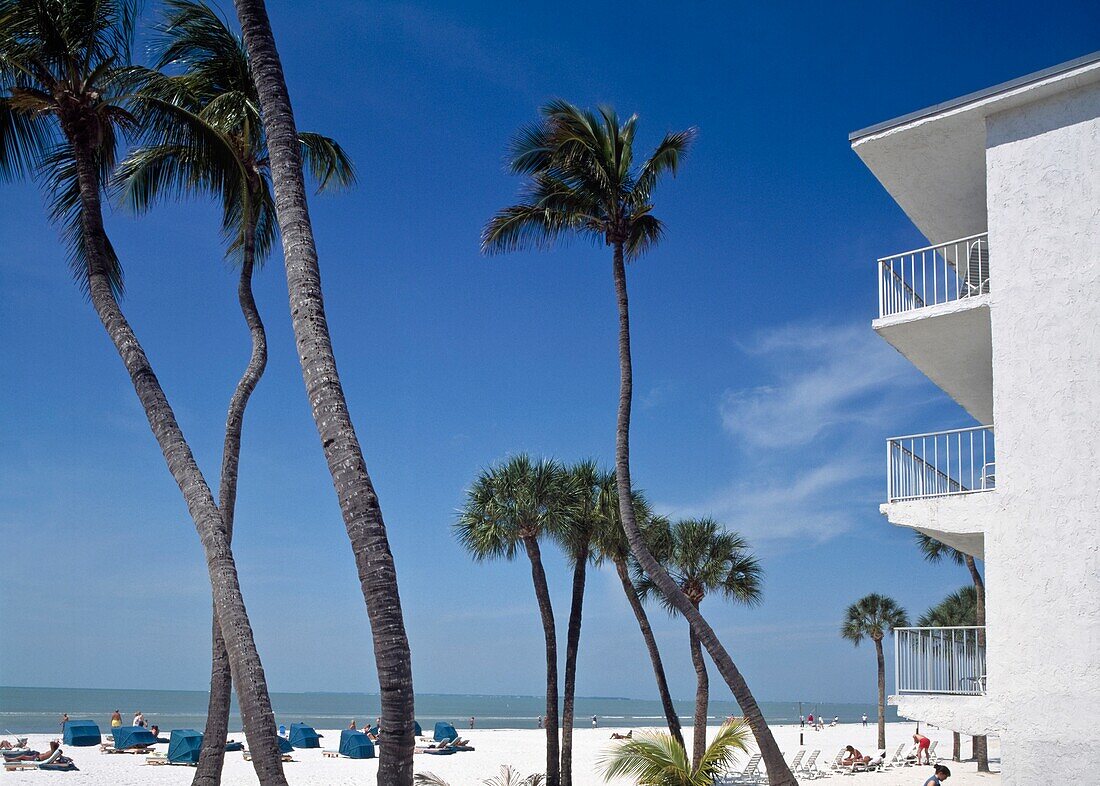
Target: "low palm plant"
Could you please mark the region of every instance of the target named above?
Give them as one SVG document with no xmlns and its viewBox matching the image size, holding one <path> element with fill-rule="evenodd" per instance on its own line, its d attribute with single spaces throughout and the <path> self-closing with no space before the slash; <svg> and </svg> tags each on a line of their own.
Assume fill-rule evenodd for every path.
<svg viewBox="0 0 1100 786">
<path fill-rule="evenodd" d="M 652 553 L 697 609 L 707 595 L 719 595 L 727 600 L 746 605 L 754 605 L 760 602 L 762 590 L 762 568 L 749 550 L 748 544 L 738 533 L 727 531 L 716 520 L 709 518 L 687 519 L 671 522 L 664 518 L 657 518 L 652 523 L 647 535 Z M 701 645 L 694 629 L 689 626 L 689 642 L 691 657 L 697 678 L 693 735 L 693 762 L 698 763 L 704 754 L 706 746 L 706 726 L 709 702 L 709 678 Z M 659 597 L 671 613 L 676 613 L 678 608 L 660 593 L 656 584 L 649 575 L 640 571 L 635 581 L 642 597 Z"/>
<path fill-rule="evenodd" d="M 616 778 L 628 778 L 643 786 L 712 786 L 716 779 L 729 770 L 740 755 L 748 750 L 749 728 L 742 722 L 727 722 L 719 730 L 698 762 L 691 762 L 684 746 L 669 734 L 641 734 L 619 744 L 601 758 L 598 765 L 605 780 Z"/>
<path fill-rule="evenodd" d="M 892 598 L 876 593 L 872 593 L 852 604 L 847 610 L 841 629 L 841 637 L 858 646 L 866 638 L 871 639 L 875 647 L 877 663 L 878 687 L 878 749 L 886 749 L 885 726 L 885 665 L 882 642 L 886 634 L 895 628 L 908 626 L 908 619 L 906 613 Z"/>
<path fill-rule="evenodd" d="M 541 786 L 545 781 L 545 775 L 541 773 L 536 773 L 526 776 L 520 776 L 518 772 L 509 765 L 502 765 L 500 775 L 481 781 L 486 786 Z M 415 783 L 425 786 L 450 786 L 449 782 L 432 772 L 417 773 L 414 777 Z"/>
</svg>

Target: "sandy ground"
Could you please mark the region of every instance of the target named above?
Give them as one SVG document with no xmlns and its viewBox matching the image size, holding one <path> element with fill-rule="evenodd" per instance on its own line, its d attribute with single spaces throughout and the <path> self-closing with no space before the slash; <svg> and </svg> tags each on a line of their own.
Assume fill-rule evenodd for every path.
<svg viewBox="0 0 1100 786">
<path fill-rule="evenodd" d="M 433 771 L 454 786 L 474 786 L 498 774 L 501 764 L 510 764 L 523 775 L 542 770 L 545 764 L 545 734 L 538 730 L 461 730 L 477 749 L 446 756 L 416 755 L 416 772 Z M 64 752 L 74 760 L 81 771 L 66 773 L 29 771 L 4 773 L 0 778 L 0 786 L 62 782 L 68 786 L 190 786 L 193 768 L 181 766 L 147 766 L 143 755 L 101 754 L 97 748 L 66 748 Z M 325 758 L 320 749 L 294 751 L 295 762 L 284 765 L 290 786 L 348 786 L 374 783 L 377 761 Z M 604 782 L 598 773 L 597 762 L 613 743 L 609 738 L 613 731 L 627 732 L 627 728 L 577 728 L 574 741 L 574 780 L 577 786 L 595 786 Z M 871 755 L 876 735 L 875 725 L 843 724 L 819 732 L 803 731 L 807 751 L 819 749 L 823 760 L 831 761 L 838 750 L 848 743 Z M 856 774 L 854 778 L 881 786 L 920 786 L 931 772 L 930 767 L 908 767 L 880 773 Z M 953 772 L 949 786 L 1000 786 L 1000 774 L 977 775 L 974 762 L 947 763 Z M 240 753 L 228 753 L 223 778 L 224 786 L 243 786 L 258 783 L 252 767 Z M 798 726 L 778 726 L 772 729 L 788 761 L 800 750 Z M 887 725 L 887 740 L 891 751 L 911 738 L 913 723 Z M 939 740 L 939 752 L 951 755 L 951 732 L 935 729 L 925 729 L 930 739 Z M 999 770 L 999 742 L 990 738 L 991 769 Z M 49 735 L 30 735 L 30 745 L 40 750 L 48 748 Z M 323 730 L 325 747 L 335 747 L 340 732 Z M 969 741 L 964 737 L 963 756 L 969 755 Z M 834 775 L 838 782 L 849 782 L 846 776 Z M 156 750 L 166 753 L 167 745 L 161 743 Z M 690 728 L 685 728 L 685 736 L 690 740 Z M 239 732 L 233 737 L 244 740 Z"/>
</svg>

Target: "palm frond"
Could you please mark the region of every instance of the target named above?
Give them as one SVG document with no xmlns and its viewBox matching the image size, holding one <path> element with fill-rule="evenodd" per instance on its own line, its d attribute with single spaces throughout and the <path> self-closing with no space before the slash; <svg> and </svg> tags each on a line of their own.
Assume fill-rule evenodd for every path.
<svg viewBox="0 0 1100 786">
<path fill-rule="evenodd" d="M 331 188 L 346 188 L 354 184 L 355 180 L 354 166 L 344 150 L 334 139 L 320 134 L 309 132 L 299 132 L 303 162 L 305 167 L 318 183 L 318 192 Z"/>
</svg>

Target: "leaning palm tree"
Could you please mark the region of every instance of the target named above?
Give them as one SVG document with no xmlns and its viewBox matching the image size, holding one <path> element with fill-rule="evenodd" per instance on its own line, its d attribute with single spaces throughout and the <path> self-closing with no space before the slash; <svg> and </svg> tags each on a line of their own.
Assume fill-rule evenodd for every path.
<svg viewBox="0 0 1100 786">
<path fill-rule="evenodd" d="M 376 780 L 388 786 L 411 786 L 413 773 L 414 735 L 414 699 L 410 650 L 402 612 L 396 570 L 380 505 L 348 408 L 336 364 L 324 306 L 317 252 L 308 208 L 300 138 L 264 0 L 235 0 L 267 142 L 276 210 L 283 247 L 292 325 L 308 398 L 355 559 L 359 580 L 370 620 L 380 691 L 383 737 Z"/>
<path fill-rule="evenodd" d="M 947 545 L 921 532 L 915 533 L 918 547 L 926 560 L 933 563 L 938 563 L 945 559 L 957 565 L 966 567 L 971 579 L 975 593 L 975 615 L 972 622 L 965 623 L 979 626 L 978 642 L 981 646 L 985 646 L 985 589 L 983 577 L 977 567 L 975 558 L 971 555 Z M 979 772 L 989 772 L 987 736 L 983 735 L 972 736 L 972 748 Z"/>
<path fill-rule="evenodd" d="M 592 559 L 594 539 L 601 528 L 601 518 L 606 514 L 606 506 L 602 500 L 610 473 L 601 470 L 595 461 L 585 460 L 573 465 L 567 469 L 572 479 L 570 490 L 575 495 L 570 505 L 572 513 L 565 525 L 557 529 L 556 533 L 573 567 L 572 596 L 568 623 L 563 691 L 560 778 L 562 786 L 572 786 L 572 742 L 573 734 L 577 661 L 579 648 L 588 562 Z"/>
<path fill-rule="evenodd" d="M 130 64 L 136 5 L 125 0 L 103 0 L 94 3 L 75 0 L 0 0 L 0 175 L 11 177 L 38 171 L 50 193 L 52 218 L 62 224 L 68 241 L 73 275 L 87 295 L 122 359 L 173 478 L 179 486 L 204 547 L 214 598 L 232 672 L 237 675 L 238 698 L 255 768 L 261 784 L 285 784 L 268 691 L 243 600 L 222 516 L 148 359 L 119 305 L 122 282 L 121 266 L 103 225 L 102 200 L 111 183 L 120 133 L 138 132 L 138 121 L 129 108 L 135 73 Z"/>
<path fill-rule="evenodd" d="M 574 479 L 559 462 L 547 459 L 532 461 L 527 455 L 519 455 L 481 473 L 467 491 L 465 503 L 454 525 L 454 535 L 475 560 L 514 559 L 521 548 L 525 551 L 531 566 L 532 579 L 543 628 L 546 653 L 546 776 L 548 786 L 558 786 L 560 778 L 558 727 L 559 707 L 556 633 L 553 610 L 541 554 L 540 540 L 548 536 L 553 537 L 573 524 L 577 496 Z"/>
<path fill-rule="evenodd" d="M 251 356 L 231 398 L 226 421 L 218 502 L 228 542 L 232 539 L 240 450 L 245 408 L 266 367 L 267 345 L 264 326 L 252 292 L 253 271 L 271 252 L 277 235 L 266 142 L 243 43 L 208 5 L 190 0 L 166 0 L 166 13 L 158 28 L 156 68 L 183 67 L 183 73 L 169 77 L 148 73 L 136 102 L 147 121 L 144 146 L 134 149 L 119 167 L 118 179 L 124 203 L 137 213 L 147 212 L 161 198 L 195 195 L 212 196 L 222 205 L 222 232 L 228 244 L 227 258 L 239 266 L 238 300 L 251 337 Z M 220 783 L 230 713 L 231 673 L 215 610 L 210 696 L 202 749 L 193 784 L 215 786 Z M 303 154 L 322 190 L 330 186 L 348 186 L 355 180 L 352 165 L 336 141 L 318 134 L 301 133 Z"/>
<path fill-rule="evenodd" d="M 977 598 L 974 586 L 966 586 L 944 598 L 941 602 L 924 613 L 916 622 L 919 627 L 949 628 L 973 625 L 977 609 Z M 953 730 L 953 761 L 961 761 L 961 740 L 959 732 Z M 953 670 L 954 658 L 947 658 L 948 668 Z M 949 674 L 948 678 L 953 683 L 958 678 L 958 674 Z"/>
<path fill-rule="evenodd" d="M 895 628 L 908 626 L 907 613 L 892 599 L 881 594 L 871 593 L 848 607 L 840 632 L 842 637 L 857 646 L 866 638 L 870 638 L 875 646 L 877 662 L 878 688 L 878 749 L 885 749 L 885 664 L 883 652 L 882 641 L 886 634 Z"/>
<path fill-rule="evenodd" d="M 629 778 L 641 786 L 712 786 L 733 764 L 740 754 L 747 752 L 749 732 L 743 722 L 728 722 L 723 725 L 698 762 L 690 763 L 683 745 L 669 734 L 642 734 L 619 744 L 601 758 L 598 764 L 606 781 L 616 778 Z"/>
<path fill-rule="evenodd" d="M 657 245 L 665 227 L 653 214 L 652 193 L 664 174 L 674 174 L 696 135 L 694 129 L 667 134 L 648 159 L 635 167 L 633 149 L 637 120 L 635 115 L 621 123 L 613 110 L 605 107 L 594 114 L 557 99 L 543 107 L 541 121 L 519 133 L 513 143 L 510 170 L 526 178 L 522 202 L 499 211 L 488 223 L 481 234 L 484 253 L 499 253 L 521 249 L 546 247 L 562 237 L 578 234 L 611 247 L 613 274 L 618 307 L 620 386 L 616 434 L 616 473 L 621 518 L 633 556 L 669 601 L 685 617 L 718 668 L 745 715 L 760 748 L 772 786 L 795 783 L 759 707 L 739 670 L 706 620 L 649 552 L 630 501 L 629 437 L 632 382 L 626 265 Z"/>
<path fill-rule="evenodd" d="M 605 479 L 600 500 L 607 509 L 595 538 L 595 556 L 598 564 L 607 561 L 612 563 L 625 595 L 638 624 L 650 658 L 663 710 L 670 733 L 680 745 L 684 745 L 680 721 L 672 700 L 660 652 L 646 611 L 631 576 L 636 570 L 622 524 L 619 511 L 617 485 L 613 476 Z M 643 533 L 647 530 L 653 515 L 642 493 L 636 489 L 631 494 L 636 519 L 642 523 Z"/>
<path fill-rule="evenodd" d="M 762 570 L 757 560 L 751 553 L 747 542 L 737 533 L 727 531 L 712 518 L 684 519 L 673 523 L 662 517 L 654 520 L 649 537 L 652 552 L 696 608 L 706 596 L 716 594 L 743 605 L 754 605 L 760 602 L 762 593 Z M 692 765 L 697 766 L 706 751 L 706 733 L 709 699 L 709 678 L 700 643 L 693 629 L 689 627 L 690 654 L 697 678 L 693 735 Z M 637 577 L 636 582 L 640 595 L 644 598 L 660 594 L 651 578 L 644 574 Z M 675 613 L 676 607 L 665 600 L 670 612 Z"/>
</svg>

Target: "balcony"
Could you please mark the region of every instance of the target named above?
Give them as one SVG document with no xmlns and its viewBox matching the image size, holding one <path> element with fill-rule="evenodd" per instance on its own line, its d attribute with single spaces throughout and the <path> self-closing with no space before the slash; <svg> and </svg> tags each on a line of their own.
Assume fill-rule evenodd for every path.
<svg viewBox="0 0 1100 786">
<path fill-rule="evenodd" d="M 914 694 L 940 694 L 960 696 L 983 696 L 987 693 L 985 628 L 977 626 L 958 627 L 908 627 L 895 629 L 895 666 L 896 690 L 899 695 Z"/>
<path fill-rule="evenodd" d="M 888 442 L 888 501 L 892 503 L 906 500 L 923 499 L 988 491 L 995 488 L 995 464 L 994 435 L 992 426 L 979 426 L 969 428 L 891 438 Z"/>
<path fill-rule="evenodd" d="M 992 374 L 992 343 L 989 310 L 991 261 L 988 234 L 983 233 L 879 259 L 877 265 L 879 316 L 872 324 L 876 331 L 979 422 L 989 424 L 993 417 Z"/>
<path fill-rule="evenodd" d="M 879 319 L 927 307 L 941 305 L 989 293 L 989 255 L 988 232 L 879 259 Z"/>
</svg>

